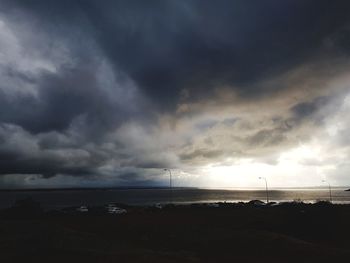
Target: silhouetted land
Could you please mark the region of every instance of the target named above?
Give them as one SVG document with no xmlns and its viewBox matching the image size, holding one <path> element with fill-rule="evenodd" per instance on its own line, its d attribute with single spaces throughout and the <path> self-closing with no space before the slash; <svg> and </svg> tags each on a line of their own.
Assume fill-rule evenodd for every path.
<svg viewBox="0 0 350 263">
<path fill-rule="evenodd" d="M 169 189 L 168 187 L 158 186 L 160 187 L 152 186 L 125 186 L 123 187 L 82 187 L 52 188 L 4 188 L 0 188 L 0 192 L 42 192 L 53 191 L 51 192 L 58 191 L 100 191 L 107 190 L 105 191 L 114 190 L 120 190 L 141 189 Z M 173 187 L 173 189 L 197 189 L 199 188 L 193 187 Z"/>
<path fill-rule="evenodd" d="M 61 211 L 42 212 L 39 205 L 27 199 L 16 204 L 13 208 L 2 211 L 0 217 L 0 262 L 7 262 L 349 262 L 350 254 L 350 205 L 331 205 L 324 202 L 316 204 L 291 203 L 274 206 L 262 206 L 250 204 L 228 204 L 222 203 L 217 207 L 202 205 L 175 206 L 169 205 L 161 209 L 153 208 L 124 206 L 129 213 L 120 215 L 107 215 L 101 207 L 92 208 L 86 213 L 77 213 L 74 208 Z"/>
</svg>

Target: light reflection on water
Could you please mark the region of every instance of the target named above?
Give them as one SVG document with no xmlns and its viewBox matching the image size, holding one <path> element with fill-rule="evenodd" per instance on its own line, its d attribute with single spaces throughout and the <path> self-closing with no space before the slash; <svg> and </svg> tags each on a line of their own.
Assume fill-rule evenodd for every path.
<svg viewBox="0 0 350 263">
<path fill-rule="evenodd" d="M 112 189 L 108 190 L 66 190 L 44 191 L 24 191 L 0 192 L 0 208 L 12 206 L 16 199 L 22 199 L 27 197 L 31 197 L 41 203 L 43 207 L 48 209 L 79 205 L 102 205 L 108 203 L 115 202 L 136 205 L 148 205 L 158 203 L 191 203 L 214 202 L 237 202 L 241 201 L 245 202 L 256 199 L 266 201 L 266 194 L 265 190 L 241 190 L 207 189 Z M 328 189 L 282 189 L 278 190 L 269 190 L 269 200 L 279 202 L 296 200 L 306 202 L 315 202 L 321 200 L 329 200 L 329 193 Z M 334 203 L 350 203 L 350 193 L 341 188 L 332 189 L 332 198 Z"/>
</svg>

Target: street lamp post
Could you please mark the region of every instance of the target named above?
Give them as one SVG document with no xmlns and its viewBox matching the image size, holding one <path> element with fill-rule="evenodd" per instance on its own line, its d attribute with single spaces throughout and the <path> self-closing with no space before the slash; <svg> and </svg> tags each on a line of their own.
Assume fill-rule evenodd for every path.
<svg viewBox="0 0 350 263">
<path fill-rule="evenodd" d="M 331 186 L 329 182 L 325 180 L 322 180 L 322 182 L 327 183 L 329 188 L 329 199 L 332 204 L 332 191 Z"/>
<path fill-rule="evenodd" d="M 173 202 L 173 198 L 172 183 L 172 174 L 170 169 L 165 168 L 164 171 L 168 171 L 169 173 L 169 181 L 170 197 L 170 201 L 171 203 Z"/>
<path fill-rule="evenodd" d="M 268 204 L 269 202 L 268 187 L 267 183 L 267 179 L 264 177 L 259 177 L 259 179 L 261 179 L 265 180 L 266 194 L 266 198 Z"/>
<path fill-rule="evenodd" d="M 168 171 L 169 173 L 169 177 L 170 175 L 169 180 L 169 186 L 171 190 L 172 186 L 172 174 L 170 169 L 165 168 L 164 171 Z"/>
</svg>

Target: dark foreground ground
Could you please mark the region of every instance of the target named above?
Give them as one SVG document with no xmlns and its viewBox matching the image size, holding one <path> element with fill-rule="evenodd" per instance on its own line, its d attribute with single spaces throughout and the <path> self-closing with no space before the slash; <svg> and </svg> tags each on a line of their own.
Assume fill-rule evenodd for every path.
<svg viewBox="0 0 350 263">
<path fill-rule="evenodd" d="M 316 205 L 288 204 L 270 207 L 263 207 L 251 205 L 235 205 L 223 204 L 218 207 L 198 206 L 169 206 L 162 209 L 128 208 L 128 213 L 123 215 L 109 215 L 97 212 L 81 213 L 39 213 L 31 215 L 10 211 L 2 211 L 0 215 L 0 262 L 140 262 L 350 262 L 350 206 L 320 204 Z"/>
</svg>

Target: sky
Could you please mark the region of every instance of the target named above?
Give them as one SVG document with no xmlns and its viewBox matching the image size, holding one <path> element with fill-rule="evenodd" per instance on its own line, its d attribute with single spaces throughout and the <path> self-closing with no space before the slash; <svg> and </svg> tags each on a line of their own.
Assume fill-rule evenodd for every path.
<svg viewBox="0 0 350 263">
<path fill-rule="evenodd" d="M 164 168 L 172 169 L 174 186 L 215 187 L 260 187 L 265 184 L 258 177 L 266 177 L 271 187 L 301 187 L 322 185 L 322 179 L 336 186 L 350 186 L 350 139 L 348 131 L 350 127 L 350 16 L 350 1 L 298 0 L 216 0 L 148 0 L 103 1 L 91 0 L 0 0 L 0 188 L 152 186 L 167 186 L 169 178 Z"/>
</svg>

